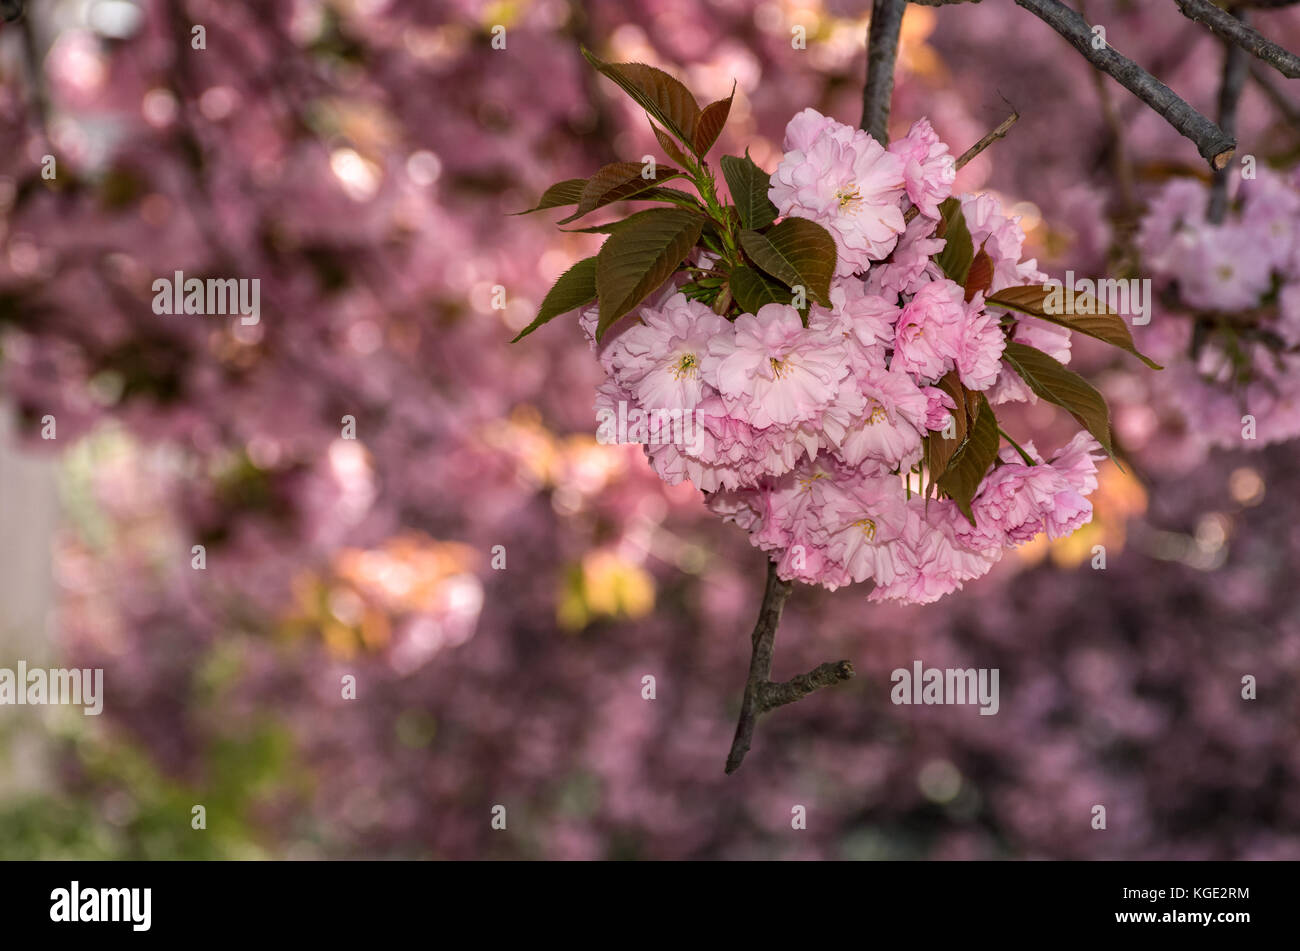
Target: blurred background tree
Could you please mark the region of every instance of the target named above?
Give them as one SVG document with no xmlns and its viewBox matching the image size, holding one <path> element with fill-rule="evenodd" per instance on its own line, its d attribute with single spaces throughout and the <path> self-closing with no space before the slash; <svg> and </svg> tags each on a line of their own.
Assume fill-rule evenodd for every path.
<svg viewBox="0 0 1300 951">
<path fill-rule="evenodd" d="M 856 681 L 772 716 L 741 774 L 722 776 L 762 575 L 762 556 L 704 512 L 689 487 L 663 487 L 634 448 L 597 446 L 591 404 L 598 372 L 577 329 L 558 320 L 525 349 L 506 347 L 556 276 L 597 244 L 579 233 L 558 249 L 546 222 L 508 218 L 550 183 L 601 162 L 657 151 L 639 113 L 583 66 L 580 42 L 611 61 L 645 60 L 676 73 L 707 99 L 738 90 L 722 149 L 744 142 L 770 168 L 787 118 L 807 105 L 853 123 L 865 73 L 866 6 L 833 0 L 449 3 L 329 0 L 233 4 L 195 0 L 46 0 L 0 35 L 0 404 L 9 422 L 0 468 L 0 666 L 28 661 L 105 668 L 105 713 L 0 710 L 0 855 L 7 857 L 422 857 L 477 858 L 1300 857 L 1300 621 L 1298 480 L 1290 446 L 1206 456 L 1104 349 L 1077 345 L 1077 361 L 1104 375 L 1132 472 L 1108 468 L 1088 536 L 1005 560 L 985 583 L 931 608 L 864 608 L 855 592 L 797 591 L 782 623 L 780 677 L 844 655 L 859 669 Z M 1042 262 L 1111 269 L 1131 206 L 1167 175 L 1207 169 L 1194 147 L 1119 89 L 1102 99 L 1090 68 L 1041 22 L 1002 3 L 906 8 L 890 124 L 899 132 L 923 114 L 960 149 L 1018 109 L 1015 132 L 962 170 L 959 190 L 994 189 L 1017 214 Z M 1111 42 L 1209 113 L 1218 91 L 1222 44 L 1168 4 L 1089 0 Z M 889 671 L 912 663 L 1001 668 L 1002 712 L 890 705 Z M 151 281 L 174 273 L 261 279 L 262 320 L 154 315 Z M 1295 165 L 1300 135 L 1286 96 L 1253 81 L 1242 94 L 1237 139 L 1264 162 Z M 1255 15 L 1261 32 L 1296 48 L 1300 14 L 1282 9 Z M 1054 440 L 1052 410 L 1026 406 L 1024 423 Z M 1259 678 L 1259 700 L 1240 699 L 1242 675 Z M 794 804 L 808 807 L 808 830 L 789 829 Z M 1107 832 L 1088 826 L 1096 803 L 1108 806 Z M 490 829 L 493 805 L 508 807 L 508 830 Z M 1089 567 L 1094 544 L 1106 546 L 1106 570 Z M 191 829 L 193 805 L 206 806 L 207 829 Z M 613 129 L 618 154 L 592 154 Z M 57 419 L 57 439 L 40 438 L 45 415 Z M 643 676 L 656 677 L 656 700 L 642 700 Z M 205 545 L 206 569 L 191 568 L 194 544 Z"/>
</svg>

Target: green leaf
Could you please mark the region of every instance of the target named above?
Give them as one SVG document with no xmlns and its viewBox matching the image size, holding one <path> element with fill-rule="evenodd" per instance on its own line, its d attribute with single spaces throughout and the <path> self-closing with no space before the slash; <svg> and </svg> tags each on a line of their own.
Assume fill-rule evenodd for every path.
<svg viewBox="0 0 1300 951">
<path fill-rule="evenodd" d="M 572 229 L 558 229 L 566 233 L 603 234 L 609 235 L 616 233 L 626 227 L 631 220 L 631 216 L 629 218 L 612 221 L 604 224 Z"/>
<path fill-rule="evenodd" d="M 994 277 L 994 266 L 991 258 L 982 246 L 975 255 L 964 283 L 964 300 L 969 303 L 977 293 L 987 293 Z"/>
<path fill-rule="evenodd" d="M 763 306 L 770 303 L 790 304 L 792 300 L 790 290 L 753 268 L 742 265 L 731 270 L 729 285 L 734 299 L 745 313 L 755 314 Z"/>
<path fill-rule="evenodd" d="M 591 65 L 622 88 L 654 118 L 686 144 L 692 145 L 700 114 L 699 106 L 689 91 L 681 82 L 662 70 L 641 63 L 605 63 L 584 47 L 581 52 Z"/>
<path fill-rule="evenodd" d="M 695 212 L 680 208 L 661 208 L 641 212 L 629 219 L 629 225 L 614 233 L 604 244 L 597 255 L 596 284 L 600 307 L 597 334 L 598 341 L 610 326 L 631 310 L 668 278 L 696 244 L 704 224 L 704 218 Z"/>
<path fill-rule="evenodd" d="M 579 178 L 562 181 L 551 186 L 546 190 L 536 206 L 521 212 L 510 213 L 514 216 L 528 214 L 536 211 L 578 203 L 588 180 Z"/>
<path fill-rule="evenodd" d="M 660 146 L 668 157 L 682 165 L 687 165 L 686 156 L 671 136 L 658 126 L 651 122 L 651 127 Z"/>
<path fill-rule="evenodd" d="M 771 177 L 752 161 L 747 153 L 743 158 L 725 155 L 720 158 L 721 167 L 743 227 L 755 230 L 765 228 L 775 220 L 778 210 L 768 197 Z"/>
<path fill-rule="evenodd" d="M 769 274 L 791 287 L 804 286 L 808 296 L 815 299 L 824 306 L 830 306 L 829 295 L 830 283 L 836 264 L 836 251 L 833 238 L 823 227 L 805 218 L 788 217 L 765 233 L 744 229 L 739 235 L 742 248 L 752 261 Z"/>
<path fill-rule="evenodd" d="M 938 481 L 939 488 L 957 503 L 958 507 L 972 525 L 976 523 L 971 510 L 971 503 L 990 467 L 996 459 L 1000 444 L 997 422 L 992 408 L 983 394 L 979 392 L 976 396 L 973 420 L 966 440 L 953 456 L 944 474 Z"/>
<path fill-rule="evenodd" d="M 642 192 L 635 196 L 636 201 L 663 201 L 703 213 L 698 201 L 686 192 L 666 187 L 655 187 Z M 635 214 L 627 218 L 597 225 L 580 228 L 560 228 L 563 233 L 591 233 L 612 234 L 621 230 L 636 218 Z"/>
<path fill-rule="evenodd" d="M 937 237 L 944 238 L 946 242 L 944 249 L 934 258 L 948 278 L 964 286 L 975 256 L 972 238 L 965 222 L 960 200 L 956 198 L 949 198 L 940 204 L 940 221 L 935 233 Z"/>
<path fill-rule="evenodd" d="M 931 432 L 925 437 L 926 447 L 925 462 L 931 484 L 935 484 L 944 475 L 953 456 L 966 442 L 972 417 L 971 394 L 961 383 L 957 371 L 953 370 L 940 379 L 937 385 L 950 395 L 956 404 L 953 412 L 955 436 L 951 439 L 944 438 L 941 431 Z"/>
<path fill-rule="evenodd" d="M 655 188 L 657 184 L 683 175 L 682 171 L 666 166 L 655 168 L 655 176 L 647 179 L 642 175 L 646 168 L 641 162 L 618 162 L 603 167 L 590 178 L 584 187 L 576 208 L 572 214 L 557 223 L 564 224 L 583 216 L 598 208 L 616 201 L 633 198 L 646 191 Z"/>
<path fill-rule="evenodd" d="M 1108 407 L 1102 395 L 1084 379 L 1050 356 L 1032 347 L 1012 341 L 1007 341 L 1003 358 L 1039 397 L 1068 410 L 1080 424 L 1091 433 L 1108 453 L 1113 456 Z"/>
<path fill-rule="evenodd" d="M 1121 316 L 1111 313 L 1092 294 L 1086 297 L 1095 312 L 1090 314 L 1077 313 L 1083 295 L 1075 295 L 1071 312 L 1065 312 L 1064 291 L 1060 288 L 1044 289 L 1043 285 L 1024 285 L 1000 290 L 986 299 L 986 307 L 998 307 L 1038 318 L 1098 339 L 1124 350 L 1137 357 L 1152 369 L 1159 370 L 1164 368 L 1137 350 L 1128 327 Z M 1049 301 L 1054 291 L 1063 297 L 1059 304 Z"/>
<path fill-rule="evenodd" d="M 698 200 L 690 194 L 681 190 L 664 186 L 652 188 L 644 192 L 639 193 L 636 197 L 637 201 L 649 200 L 666 201 L 678 204 L 704 214 L 705 210 Z"/>
<path fill-rule="evenodd" d="M 735 81 L 731 93 L 726 99 L 721 99 L 711 103 L 702 110 L 694 133 L 693 146 L 695 153 L 701 157 L 707 154 L 716 141 L 728 118 L 735 91 Z"/>
<path fill-rule="evenodd" d="M 517 342 L 556 316 L 587 305 L 596 298 L 596 270 L 597 258 L 593 256 L 579 261 L 562 274 L 543 300 L 537 317 L 510 342 Z"/>
</svg>

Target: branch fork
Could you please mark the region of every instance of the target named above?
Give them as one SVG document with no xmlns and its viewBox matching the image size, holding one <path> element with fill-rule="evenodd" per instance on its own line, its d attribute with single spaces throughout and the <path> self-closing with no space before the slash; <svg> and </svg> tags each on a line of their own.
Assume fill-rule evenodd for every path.
<svg viewBox="0 0 1300 951">
<path fill-rule="evenodd" d="M 1205 0 L 1174 0 L 1185 16 L 1210 28 L 1225 41 L 1226 53 L 1223 82 L 1220 88 L 1218 125 L 1204 116 L 1147 71 L 1106 44 L 1095 47 L 1092 29 L 1085 17 L 1058 0 L 1014 0 L 1017 4 L 1048 24 L 1098 70 L 1120 83 L 1194 144 L 1215 172 L 1211 219 L 1221 218 L 1226 207 L 1226 168 L 1236 149 L 1235 128 L 1237 102 L 1249 68 L 1246 53 L 1290 78 L 1300 75 L 1300 58 L 1264 38 L 1248 25 L 1245 9 L 1291 6 L 1300 0 L 1234 0 L 1226 11 Z M 774 563 L 769 560 L 764 596 L 752 637 L 752 657 L 739 720 L 725 769 L 728 774 L 737 771 L 750 748 L 759 716 L 855 675 L 852 664 L 845 660 L 822 664 L 813 670 L 783 682 L 770 681 L 776 630 L 794 582 L 780 580 Z M 888 126 L 901 24 L 908 0 L 873 0 L 867 40 L 868 58 L 861 127 L 883 145 L 888 143 Z M 1006 120 L 957 159 L 957 170 L 1005 135 L 1019 117 L 1014 110 Z M 980 0 L 912 0 L 925 6 L 939 6 Z M 912 206 L 904 218 L 910 222 L 919 212 Z"/>
<path fill-rule="evenodd" d="M 793 582 L 783 580 L 778 576 L 775 562 L 769 561 L 764 595 L 759 614 L 752 636 L 752 657 L 738 725 L 726 763 L 725 772 L 730 774 L 738 769 L 750 747 L 758 717 L 778 707 L 798 700 L 821 688 L 850 679 L 856 672 L 848 660 L 824 663 L 811 671 L 783 682 L 774 682 L 769 679 L 773 662 L 775 636 L 784 605 L 793 588 Z"/>
</svg>

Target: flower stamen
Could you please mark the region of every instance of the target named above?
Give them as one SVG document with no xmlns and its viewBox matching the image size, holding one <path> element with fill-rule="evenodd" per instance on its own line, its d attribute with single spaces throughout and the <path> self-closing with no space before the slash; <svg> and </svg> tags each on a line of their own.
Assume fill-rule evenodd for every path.
<svg viewBox="0 0 1300 951">
<path fill-rule="evenodd" d="M 680 380 L 683 378 L 696 379 L 699 375 L 699 365 L 697 357 L 694 353 L 687 353 L 682 355 L 671 371 L 675 380 Z"/>
<path fill-rule="evenodd" d="M 851 212 L 856 211 L 856 206 L 864 200 L 858 188 L 855 184 L 851 184 L 835 192 L 840 212 Z"/>
<path fill-rule="evenodd" d="M 810 475 L 799 477 L 798 482 L 801 488 L 805 490 L 809 489 L 817 481 L 826 478 L 826 472 L 818 471 Z"/>
</svg>

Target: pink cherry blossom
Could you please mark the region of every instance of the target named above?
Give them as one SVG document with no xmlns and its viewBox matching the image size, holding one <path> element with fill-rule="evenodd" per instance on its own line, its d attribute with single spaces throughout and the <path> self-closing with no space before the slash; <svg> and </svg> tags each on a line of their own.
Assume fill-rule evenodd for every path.
<svg viewBox="0 0 1300 951">
<path fill-rule="evenodd" d="M 841 567 L 853 581 L 859 583 L 872 578 L 883 585 L 892 582 L 899 572 L 899 554 L 895 545 L 907 523 L 906 504 L 898 478 L 882 475 L 844 483 L 831 482 L 823 491 L 825 496 L 820 513 L 820 522 L 826 533 L 826 551 L 828 559 Z"/>
<path fill-rule="evenodd" d="M 838 390 L 838 383 L 848 371 L 842 348 L 834 335 L 804 328 L 798 311 L 792 306 L 774 303 L 763 306 L 756 315 L 743 314 L 735 320 L 735 334 L 712 338 L 704 372 L 716 374 L 719 389 L 730 407 L 757 428 L 794 423 L 810 419 L 827 406 Z"/>
<path fill-rule="evenodd" d="M 940 431 L 946 428 L 956 408 L 956 404 L 952 396 L 940 387 L 926 386 L 921 388 L 927 399 L 927 404 L 925 422 L 925 429 L 932 431 Z"/>
<path fill-rule="evenodd" d="M 904 175 L 908 197 L 920 210 L 921 215 L 933 219 L 939 218 L 939 204 L 950 196 L 956 175 L 955 160 L 946 144 L 940 141 L 928 119 L 922 118 L 913 124 L 906 136 L 891 143 L 888 150 L 904 161 Z"/>
<path fill-rule="evenodd" d="M 810 108 L 793 117 L 786 129 L 785 154 L 772 177 L 770 196 L 781 214 L 808 218 L 823 225 L 834 238 L 837 250 L 836 274 L 841 277 L 867 270 L 872 262 L 880 260 L 892 250 L 904 228 L 903 213 L 899 206 L 906 185 L 902 160 L 889 152 L 865 132 L 837 122 Z"/>
<path fill-rule="evenodd" d="M 870 292 L 861 280 L 850 278 L 845 280 L 833 282 L 830 295 L 833 311 L 843 322 L 844 329 L 851 334 L 864 349 L 892 345 L 894 338 L 894 328 L 900 313 L 900 308 L 886 297 Z"/>
<path fill-rule="evenodd" d="M 850 466 L 864 466 L 869 462 L 887 471 L 910 465 L 920 458 L 922 431 L 926 425 L 929 409 L 929 399 L 908 374 L 899 369 L 866 368 L 856 380 L 867 401 L 864 415 L 848 431 L 841 442 L 839 454 Z"/>
<path fill-rule="evenodd" d="M 994 384 L 1002 367 L 1001 359 L 1005 346 L 1005 338 L 997 318 L 983 310 L 983 293 L 977 293 L 967 305 L 956 341 L 954 362 L 962 384 L 972 390 L 985 390 Z"/>
<path fill-rule="evenodd" d="M 1188 179 L 1175 179 L 1162 189 L 1149 203 L 1147 211 L 1139 228 L 1136 241 L 1145 263 L 1158 271 L 1167 271 L 1177 259 L 1180 252 L 1174 240 L 1192 224 L 1204 221 L 1209 195 L 1201 183 Z"/>
<path fill-rule="evenodd" d="M 962 288 L 954 282 L 945 279 L 924 285 L 903 308 L 896 327 L 894 365 L 911 373 L 924 382 L 935 382 L 952 368 L 967 315 Z"/>
<path fill-rule="evenodd" d="M 1004 214 L 1000 200 L 992 193 L 982 193 L 962 197 L 963 214 L 975 248 L 984 250 L 993 262 L 993 278 L 989 291 L 994 292 L 1008 287 L 1042 282 L 1046 276 L 1037 269 L 1036 259 L 1020 259 L 1026 237 L 1017 217 L 1008 217 Z"/>
<path fill-rule="evenodd" d="M 963 586 L 964 582 L 980 577 L 989 571 L 997 559 L 965 545 L 958 536 L 957 527 L 965 521 L 955 502 L 944 499 L 923 499 L 915 497 L 906 503 L 908 519 L 901 537 L 895 544 L 897 574 L 892 580 L 876 586 L 869 597 L 870 601 L 897 600 L 917 604 L 931 603 Z"/>
<path fill-rule="evenodd" d="M 1001 450 L 999 462 L 984 479 L 971 507 L 975 522 L 974 528 L 962 526 L 958 532 L 972 547 L 988 549 L 1003 545 L 1016 546 L 1031 540 L 1039 533 L 1046 532 L 1049 538 L 1058 538 L 1070 533 L 1091 519 L 1092 507 L 1086 496 L 1096 490 L 1096 460 L 1092 454 L 1101 449 L 1090 434 L 1078 433 L 1052 463 L 1044 462 L 1030 441 L 1021 448 L 1037 464 L 1030 466 L 1010 447 Z"/>
<path fill-rule="evenodd" d="M 1262 240 L 1247 226 L 1233 223 L 1219 226 L 1201 225 L 1183 233 L 1182 252 L 1172 270 L 1182 299 L 1192 307 L 1210 310 L 1233 311 L 1248 309 L 1256 305 L 1270 287 L 1272 275 L 1271 255 L 1267 252 L 1267 242 Z"/>
<path fill-rule="evenodd" d="M 867 276 L 867 289 L 891 300 L 902 294 L 913 294 L 925 283 L 943 278 L 942 272 L 931 256 L 942 251 L 946 243 L 945 239 L 932 237 L 934 221 L 919 215 L 910 223 L 888 260 L 872 267 Z"/>
<path fill-rule="evenodd" d="M 1256 448 L 1300 435 L 1296 396 L 1300 388 L 1300 360 L 1293 351 L 1300 339 L 1300 244 L 1300 179 L 1260 167 L 1254 180 L 1230 179 L 1229 200 L 1221 223 L 1208 223 L 1208 188 L 1202 183 L 1177 179 L 1160 189 L 1151 200 L 1136 241 L 1145 266 L 1151 270 L 1170 309 L 1156 317 L 1142 336 L 1169 366 L 1159 386 L 1148 388 L 1142 407 L 1122 407 L 1116 415 L 1130 429 L 1141 416 L 1181 420 L 1181 435 L 1164 448 L 1190 465 L 1211 447 Z M 1243 438 L 1243 422 L 1248 417 L 1255 428 L 1252 438 Z M 1196 334 L 1193 321 L 1202 321 Z M 1245 312 L 1244 322 L 1234 315 Z"/>
<path fill-rule="evenodd" d="M 946 277 L 933 260 L 946 241 L 934 238 L 931 213 L 950 189 L 951 158 L 924 121 L 890 153 L 856 130 L 806 109 L 787 126 L 786 157 L 773 181 L 772 196 L 782 211 L 819 219 L 832 231 L 848 265 L 831 282 L 829 307 L 811 305 L 806 326 L 794 306 L 773 303 L 729 321 L 670 287 L 612 330 L 597 352 L 609 378 L 597 393 L 604 416 L 616 404 L 641 417 L 649 407 L 680 407 L 693 415 L 692 439 L 639 438 L 653 470 L 668 484 L 690 483 L 706 494 L 710 510 L 745 529 L 752 545 L 770 554 L 781 577 L 827 587 L 874 581 L 873 598 L 928 604 L 988 571 L 1006 549 L 1043 533 L 1057 538 L 1091 518 L 1088 496 L 1096 487 L 1095 443 L 1086 437 L 1073 440 L 1053 463 L 1044 462 L 1027 443 L 1033 466 L 1008 447 L 985 475 L 972 500 L 973 526 L 950 498 L 917 498 L 914 467 L 923 460 L 923 438 L 948 426 L 957 407 L 952 394 L 933 384 L 953 370 L 967 390 L 988 392 L 994 402 L 1032 397 L 1003 366 L 1003 313 Z M 1025 236 L 992 195 L 963 198 L 973 237 L 994 260 L 995 287 L 1041 280 L 1034 261 L 1019 260 Z M 880 234 L 862 231 L 841 206 L 835 190 L 848 181 L 856 190 L 850 202 L 880 205 L 897 214 L 910 197 L 923 211 L 896 246 L 902 215 L 885 215 Z M 1020 316 L 1014 337 L 1066 361 L 1071 353 L 1068 330 Z M 595 308 L 579 318 L 587 337 L 594 335 Z M 907 172 L 884 176 L 891 163 Z"/>
<path fill-rule="evenodd" d="M 618 338 L 615 375 L 621 384 L 635 394 L 641 405 L 652 408 L 693 409 L 707 394 L 710 381 L 706 383 L 702 368 L 711 340 L 731 331 L 730 324 L 704 304 L 687 298 L 679 293 L 669 299 L 661 308 L 644 307 L 638 312 L 642 322 L 633 325 Z"/>
</svg>

